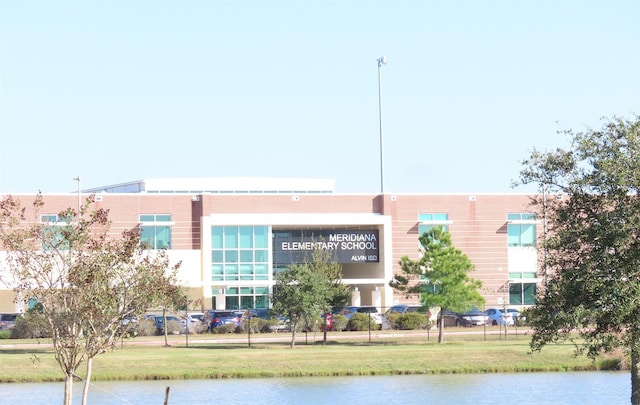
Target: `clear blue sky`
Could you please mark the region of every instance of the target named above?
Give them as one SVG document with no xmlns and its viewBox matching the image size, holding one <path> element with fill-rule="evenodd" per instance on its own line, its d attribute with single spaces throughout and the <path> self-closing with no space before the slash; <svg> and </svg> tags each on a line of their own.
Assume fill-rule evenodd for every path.
<svg viewBox="0 0 640 405">
<path fill-rule="evenodd" d="M 522 192 L 509 186 L 532 148 L 544 150 L 568 144 L 558 130 L 600 128 L 603 117 L 640 115 L 640 0 L 566 1 L 160 1 L 110 0 L 66 1 L 0 0 L 0 193 L 71 192 L 78 186 L 73 178 L 80 175 L 85 188 L 155 177 L 290 177 L 335 179 L 337 193 L 375 193 L 380 191 L 377 59 L 384 55 L 389 60 L 382 70 L 385 193 Z"/>
</svg>

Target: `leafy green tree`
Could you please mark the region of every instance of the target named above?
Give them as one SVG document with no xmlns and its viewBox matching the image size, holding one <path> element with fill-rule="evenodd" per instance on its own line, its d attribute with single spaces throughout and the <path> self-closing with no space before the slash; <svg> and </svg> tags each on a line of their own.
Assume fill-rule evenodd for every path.
<svg viewBox="0 0 640 405">
<path fill-rule="evenodd" d="M 602 353 L 621 347 L 630 357 L 632 381 L 631 403 L 640 405 L 640 288 L 640 117 L 630 120 L 615 118 L 605 120 L 601 129 L 577 133 L 564 131 L 571 141 L 569 148 L 545 152 L 534 150 L 524 162 L 519 184 L 537 184 L 542 192 L 533 198 L 532 204 L 545 220 L 545 234 L 542 243 L 543 258 L 541 271 L 544 282 L 529 317 L 534 332 L 531 343 L 532 350 L 541 350 L 544 345 L 569 339 L 576 345 L 576 351 L 595 358 Z"/>
<path fill-rule="evenodd" d="M 146 251 L 140 242 L 140 232 L 136 229 L 124 230 L 121 235 L 111 233 L 107 210 L 93 208 L 92 197 L 76 210 L 68 208 L 49 221 L 42 221 L 44 199 L 38 194 L 30 211 L 11 195 L 0 202 L 0 244 L 7 253 L 6 261 L 10 275 L 6 281 L 14 285 L 19 299 L 36 301 L 46 321 L 46 335 L 51 337 L 56 359 L 65 377 L 64 404 L 71 404 L 73 381 L 81 364 L 86 361 L 86 371 L 82 402 L 86 403 L 91 376 L 92 358 L 111 349 L 127 329 L 124 325 L 143 313 L 147 308 L 170 301 L 168 297 L 179 291 L 175 284 L 178 264 L 171 266 L 166 251 Z"/>
<path fill-rule="evenodd" d="M 334 260 L 330 251 L 321 249 L 314 249 L 311 253 L 311 257 L 306 259 L 303 263 L 293 264 L 278 274 L 272 297 L 274 311 L 284 316 L 289 320 L 292 333 L 291 348 L 295 348 L 296 331 L 310 319 L 318 318 L 322 314 L 331 311 L 333 307 L 345 306 L 351 296 L 351 291 L 348 285 L 342 283 L 342 266 Z"/>
<path fill-rule="evenodd" d="M 441 312 L 446 309 L 456 312 L 464 312 L 475 306 L 481 306 L 484 301 L 478 290 L 482 287 L 481 281 L 470 278 L 467 273 L 473 270 L 474 266 L 466 255 L 452 245 L 450 234 L 440 226 L 435 226 L 420 236 L 419 240 L 423 250 L 423 256 L 418 260 L 412 260 L 405 256 L 401 258 L 400 265 L 403 273 L 396 274 L 390 284 L 395 290 L 410 295 L 420 295 L 422 305 L 428 307 L 441 307 Z M 440 316 L 439 321 L 439 329 L 438 342 L 443 343 L 444 317 Z"/>
</svg>

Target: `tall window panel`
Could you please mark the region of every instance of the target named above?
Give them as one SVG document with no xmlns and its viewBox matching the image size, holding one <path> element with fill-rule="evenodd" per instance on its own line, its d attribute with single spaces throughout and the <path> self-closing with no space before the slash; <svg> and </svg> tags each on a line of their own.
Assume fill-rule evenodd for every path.
<svg viewBox="0 0 640 405">
<path fill-rule="evenodd" d="M 507 216 L 507 224 L 508 246 L 511 247 L 531 247 L 536 245 L 536 221 L 535 214 L 529 213 L 509 213 Z"/>
<path fill-rule="evenodd" d="M 141 233 L 141 241 L 147 245 L 151 249 L 171 249 L 171 229 L 172 223 L 170 214 L 144 214 L 139 216 Z"/>
<path fill-rule="evenodd" d="M 266 286 L 260 286 L 256 287 L 231 287 L 225 289 L 225 308 L 230 310 L 249 309 L 264 309 L 269 308 L 269 288 Z"/>
<path fill-rule="evenodd" d="M 509 283 L 509 305 L 531 305 L 535 304 L 536 287 L 536 283 L 529 283 L 524 282 L 520 283 Z"/>
<path fill-rule="evenodd" d="M 269 279 L 268 226 L 212 226 L 211 231 L 211 237 L 212 281 L 265 281 Z"/>
</svg>

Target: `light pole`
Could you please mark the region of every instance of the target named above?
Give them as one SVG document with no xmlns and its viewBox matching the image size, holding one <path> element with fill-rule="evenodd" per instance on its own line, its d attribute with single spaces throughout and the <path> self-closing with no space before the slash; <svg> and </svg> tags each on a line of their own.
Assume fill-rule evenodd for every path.
<svg viewBox="0 0 640 405">
<path fill-rule="evenodd" d="M 78 219 L 80 218 L 81 202 L 81 177 L 79 176 L 76 177 L 72 179 L 76 181 L 77 181 L 78 185 L 77 187 L 78 205 L 78 214 L 77 212 Z"/>
<path fill-rule="evenodd" d="M 379 132 L 380 154 L 380 192 L 384 194 L 384 173 L 383 144 L 382 105 L 381 79 L 381 67 L 386 64 L 386 58 L 387 57 L 383 56 L 377 59 L 378 65 L 378 75 L 379 115 Z"/>
</svg>

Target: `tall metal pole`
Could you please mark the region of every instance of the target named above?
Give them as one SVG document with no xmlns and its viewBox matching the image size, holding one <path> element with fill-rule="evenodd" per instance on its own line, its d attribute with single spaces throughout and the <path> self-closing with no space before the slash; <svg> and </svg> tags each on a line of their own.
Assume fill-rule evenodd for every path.
<svg viewBox="0 0 640 405">
<path fill-rule="evenodd" d="M 378 73 L 379 107 L 379 132 L 380 154 L 380 192 L 384 194 L 384 169 L 383 136 L 383 126 L 382 109 L 381 70 L 382 65 L 386 64 L 386 57 L 382 56 L 381 58 L 377 59 L 378 65 Z"/>
<path fill-rule="evenodd" d="M 78 214 L 77 212 L 78 219 L 78 221 L 80 217 L 81 205 L 81 178 L 82 177 L 78 176 L 73 179 L 74 180 L 78 182 L 77 190 L 78 204 Z"/>
</svg>

